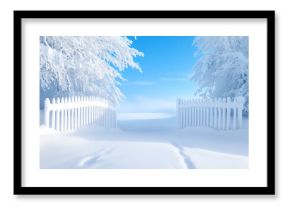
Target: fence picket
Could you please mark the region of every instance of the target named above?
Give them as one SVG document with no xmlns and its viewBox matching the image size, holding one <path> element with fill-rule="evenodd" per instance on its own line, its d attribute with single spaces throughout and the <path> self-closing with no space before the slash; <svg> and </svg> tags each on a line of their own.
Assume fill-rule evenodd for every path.
<svg viewBox="0 0 290 205">
<path fill-rule="evenodd" d="M 243 103 L 243 99 L 244 98 L 240 97 L 238 99 L 238 128 L 242 128 L 242 113 L 243 105 L 244 101 Z"/>
<path fill-rule="evenodd" d="M 237 119 L 236 121 L 237 113 L 236 107 L 233 107 L 233 128 L 236 129 L 237 125 L 236 127 L 237 123 Z"/>
<path fill-rule="evenodd" d="M 221 130 L 238 129 L 242 127 L 242 120 L 243 98 L 239 97 L 232 99 L 228 97 L 226 98 L 202 99 L 203 98 L 183 99 L 178 98 L 176 102 L 176 111 L 177 125 L 179 128 L 194 127 L 209 127 Z"/>
<path fill-rule="evenodd" d="M 55 129 L 55 112 L 53 109 L 52 111 L 51 124 L 51 128 Z M 54 97 L 52 100 L 52 101 L 53 106 L 56 102 Z"/>
<path fill-rule="evenodd" d="M 90 96 L 91 97 L 76 96 L 72 97 L 68 97 L 54 98 L 50 101 L 47 97 L 45 100 L 44 107 L 44 120 L 45 126 L 49 127 L 58 131 L 63 132 L 74 130 L 90 124 L 95 123 L 100 126 L 103 126 L 109 128 L 115 128 L 117 124 L 116 121 L 116 112 L 113 108 L 109 106 L 108 101 L 106 100 Z"/>
</svg>

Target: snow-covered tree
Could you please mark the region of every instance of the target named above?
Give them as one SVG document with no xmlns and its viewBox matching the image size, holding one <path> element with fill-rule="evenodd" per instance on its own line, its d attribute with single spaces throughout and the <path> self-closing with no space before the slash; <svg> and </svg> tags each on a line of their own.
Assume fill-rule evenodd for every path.
<svg viewBox="0 0 290 205">
<path fill-rule="evenodd" d="M 120 80 L 124 80 L 121 74 L 125 69 L 130 67 L 141 71 L 139 65 L 134 61 L 134 57 L 143 56 L 143 53 L 131 47 L 132 43 L 127 37 L 89 36 L 40 36 L 40 99 L 42 104 L 44 98 L 49 97 L 80 95 L 96 95 L 107 99 L 113 104 L 118 104 L 123 96 L 118 86 Z"/>
<path fill-rule="evenodd" d="M 245 100 L 243 110 L 244 114 L 248 114 L 248 43 L 248 37 L 232 36 L 215 36 L 213 37 L 207 36 L 194 37 L 193 46 L 196 47 L 195 57 L 197 58 L 193 68 L 192 80 L 198 85 L 194 92 L 195 95 L 214 97 L 230 97 L 243 96 Z"/>
</svg>

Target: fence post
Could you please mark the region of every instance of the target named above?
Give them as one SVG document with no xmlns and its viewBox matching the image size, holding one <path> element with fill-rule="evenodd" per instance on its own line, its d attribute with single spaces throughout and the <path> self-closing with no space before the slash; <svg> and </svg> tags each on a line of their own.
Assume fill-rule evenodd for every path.
<svg viewBox="0 0 290 205">
<path fill-rule="evenodd" d="M 200 127 L 202 127 L 203 126 L 204 116 L 203 101 L 202 97 L 200 100 Z"/>
<path fill-rule="evenodd" d="M 86 124 L 84 125 L 88 125 L 89 123 L 89 106 L 90 108 L 89 101 L 89 97 L 85 97 L 86 101 Z"/>
<path fill-rule="evenodd" d="M 195 128 L 196 124 L 196 103 L 194 98 L 192 99 L 193 111 L 193 120 L 192 124 Z"/>
<path fill-rule="evenodd" d="M 60 102 L 59 96 L 58 98 L 57 96 L 56 105 L 57 105 L 56 110 L 56 130 L 59 131 L 60 131 L 60 111 L 58 107 Z"/>
<path fill-rule="evenodd" d="M 226 121 L 226 128 L 227 130 L 230 129 L 230 124 L 231 118 L 230 113 L 231 115 L 231 100 L 228 96 L 226 100 L 227 101 L 226 106 L 226 116 L 227 114 Z"/>
<path fill-rule="evenodd" d="M 70 97 L 67 97 L 66 100 L 68 105 L 67 110 L 67 121 L 66 130 L 69 131 L 70 131 L 70 125 L 71 119 L 71 115 L 70 110 L 71 112 L 70 105 Z"/>
<path fill-rule="evenodd" d="M 225 129 L 226 119 L 226 98 L 223 98 L 222 101 L 222 125 L 221 129 L 225 130 L 223 129 Z"/>
<path fill-rule="evenodd" d="M 82 127 L 84 124 L 84 101 L 82 96 L 79 96 L 78 98 L 78 102 L 80 105 L 78 109 L 79 109 L 79 119 L 78 128 Z"/>
<path fill-rule="evenodd" d="M 47 97 L 45 100 L 44 107 L 44 122 L 45 126 L 49 128 L 49 122 L 50 108 L 50 101 Z"/>
<path fill-rule="evenodd" d="M 237 104 L 236 99 L 235 97 L 232 104 L 233 106 L 233 111 L 234 109 L 233 114 L 233 129 L 236 129 L 237 127 Z"/>
<path fill-rule="evenodd" d="M 81 117 L 80 127 L 83 127 L 85 124 L 85 111 L 86 105 L 84 96 L 80 96 L 81 108 L 80 106 L 81 113 L 80 111 Z"/>
<path fill-rule="evenodd" d="M 91 122 L 91 100 L 90 96 L 88 97 L 87 98 L 87 116 L 88 114 L 87 118 L 88 120 L 87 124 L 89 125 Z"/>
<path fill-rule="evenodd" d="M 93 123 L 92 122 L 92 116 L 93 112 L 92 105 L 93 107 L 92 102 L 92 96 L 90 96 L 89 99 L 89 124 Z"/>
<path fill-rule="evenodd" d="M 74 129 L 77 129 L 79 125 L 79 121 L 80 115 L 79 117 L 79 101 L 78 96 L 75 96 L 74 99 L 74 104 L 77 105 L 78 105 L 78 106 L 75 106 L 74 109 L 74 119 L 75 117 L 74 125 Z"/>
<path fill-rule="evenodd" d="M 90 103 L 90 97 L 86 97 L 87 99 L 87 125 L 91 124 L 90 123 L 90 105 L 91 101 Z"/>
<path fill-rule="evenodd" d="M 88 119 L 88 114 L 87 110 L 88 106 L 87 101 L 87 97 L 83 96 L 84 105 L 83 110 L 84 108 L 83 112 L 84 111 L 83 115 L 84 113 L 84 117 L 83 126 L 87 125 Z"/>
<path fill-rule="evenodd" d="M 75 114 L 76 118 L 75 123 L 76 121 L 75 125 L 75 129 L 78 129 L 80 125 L 81 118 L 80 111 L 81 107 L 79 107 L 83 105 L 80 105 L 75 107 L 75 112 L 76 112 Z M 80 103 L 80 98 L 81 97 L 77 96 L 75 98 L 75 103 L 78 104 Z"/>
<path fill-rule="evenodd" d="M 86 97 L 82 96 L 83 106 L 82 110 L 83 108 L 83 118 L 82 116 L 83 121 L 81 126 L 85 126 L 87 123 L 87 106 Z"/>
<path fill-rule="evenodd" d="M 217 128 L 217 107 L 216 106 L 217 100 L 215 97 L 213 100 L 213 128 Z"/>
<path fill-rule="evenodd" d="M 70 100 L 70 105 L 71 103 L 70 110 L 70 130 L 73 130 L 74 128 L 74 99 L 71 95 Z"/>
<path fill-rule="evenodd" d="M 68 119 L 67 120 L 67 131 L 70 131 L 71 129 L 71 119 L 72 121 L 71 117 L 72 119 L 71 112 L 71 98 L 69 97 L 67 97 L 67 103 L 68 101 L 67 110 L 67 115 Z"/>
<path fill-rule="evenodd" d="M 62 106 L 64 102 L 64 98 L 62 97 L 61 96 L 60 105 L 61 103 L 61 107 L 60 110 L 61 108 L 60 113 L 60 131 L 63 131 L 64 129 L 64 108 L 63 110 Z"/>
<path fill-rule="evenodd" d="M 243 97 L 239 97 L 237 98 L 238 108 L 238 128 L 241 128 L 242 126 L 242 116 L 243 102 Z"/>
<path fill-rule="evenodd" d="M 203 123 L 203 111 L 202 102 L 202 98 L 200 98 L 199 101 L 199 127 L 202 127 Z"/>
<path fill-rule="evenodd" d="M 87 106 L 88 108 L 87 103 L 87 97 L 83 96 L 83 101 L 84 105 L 83 110 L 83 125 L 82 126 L 88 125 L 87 124 Z"/>
<path fill-rule="evenodd" d="M 195 126 L 198 127 L 199 125 L 199 101 L 196 97 L 195 102 Z"/>
<path fill-rule="evenodd" d="M 82 105 L 83 105 L 81 108 L 81 115 L 82 115 L 81 119 L 82 119 L 81 123 L 81 127 L 83 127 L 86 123 L 86 106 L 85 97 L 83 96 L 81 96 Z"/>
<path fill-rule="evenodd" d="M 72 120 L 72 129 L 75 130 L 77 126 L 77 108 L 75 107 L 76 97 L 75 95 L 74 97 L 72 97 L 73 108 L 72 109 L 72 117 L 73 115 Z"/>
<path fill-rule="evenodd" d="M 87 97 L 87 125 L 91 124 L 90 123 L 90 97 Z"/>
<path fill-rule="evenodd" d="M 83 105 L 81 109 L 82 118 L 81 116 L 82 120 L 81 123 L 81 127 L 85 126 L 86 122 L 86 101 L 84 96 L 81 96 L 81 100 Z"/>
<path fill-rule="evenodd" d="M 199 103 L 197 103 L 198 113 L 198 127 L 201 127 L 201 123 L 202 125 L 201 121 L 201 117 L 202 113 L 201 108 L 201 98 L 199 98 L 197 102 Z"/>
<path fill-rule="evenodd" d="M 94 107 L 95 109 L 94 102 L 94 97 L 91 97 L 92 101 L 91 99 L 91 109 L 92 113 L 91 111 L 91 116 L 92 124 L 95 120 L 95 111 Z"/>
<path fill-rule="evenodd" d="M 77 125 L 77 116 L 76 118 L 77 114 L 77 110 L 76 107 L 73 107 L 72 110 L 72 130 L 76 129 Z M 76 100 L 76 96 L 72 97 L 72 104 L 75 105 Z"/>
<path fill-rule="evenodd" d="M 209 127 L 213 127 L 213 107 L 212 109 L 213 105 L 212 99 L 209 99 L 209 104 L 208 102 L 209 108 Z"/>
<path fill-rule="evenodd" d="M 51 110 L 52 114 L 51 123 L 51 128 L 54 129 L 55 129 L 55 125 L 56 127 L 55 122 L 55 116 L 56 112 L 55 114 L 55 109 L 53 109 Z M 56 102 L 54 97 L 52 100 L 52 106 L 54 107 Z"/>
<path fill-rule="evenodd" d="M 61 131 L 66 131 L 66 127 L 67 121 L 66 123 L 67 119 L 67 110 L 65 106 L 66 104 L 66 97 L 63 97 L 62 109 L 63 111 L 63 130 Z"/>
<path fill-rule="evenodd" d="M 218 129 L 222 129 L 222 110 L 223 112 L 222 105 L 222 99 L 220 98 L 218 98 L 218 113 L 219 111 L 218 116 L 218 120 L 219 118 L 218 123 Z"/>
<path fill-rule="evenodd" d="M 209 107 L 208 102 L 209 104 L 208 99 L 206 99 L 205 102 L 205 127 L 208 127 L 209 125 Z"/>
<path fill-rule="evenodd" d="M 83 102 L 81 101 L 81 97 L 79 96 L 78 95 L 76 99 L 76 103 L 77 107 L 76 105 L 77 111 L 77 117 L 76 122 L 77 120 L 77 127 L 76 127 L 77 129 L 81 127 L 82 121 L 82 112 Z"/>
</svg>

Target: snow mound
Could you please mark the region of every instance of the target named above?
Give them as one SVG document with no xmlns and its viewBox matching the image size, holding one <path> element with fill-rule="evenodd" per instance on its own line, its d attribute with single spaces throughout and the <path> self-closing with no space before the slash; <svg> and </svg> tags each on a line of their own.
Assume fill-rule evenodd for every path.
<svg viewBox="0 0 290 205">
<path fill-rule="evenodd" d="M 141 142 L 119 141 L 118 140 L 112 141 L 95 140 L 85 139 L 73 136 L 47 135 L 41 137 L 41 153 L 40 168 L 49 169 L 108 169 L 186 169 L 187 167 L 182 157 L 178 154 L 178 150 L 170 144 L 160 143 Z"/>
<path fill-rule="evenodd" d="M 166 118 L 139 120 L 122 120 L 118 121 L 118 129 L 111 129 L 99 127 L 95 125 L 90 125 L 76 131 L 62 133 L 58 133 L 53 130 L 43 127 L 40 128 L 40 168 L 45 169 L 244 169 L 248 168 L 248 130 L 246 126 L 239 130 L 219 131 L 207 128 L 202 128 L 178 129 L 174 127 L 175 123 L 175 118 Z M 153 115 L 148 114 L 147 118 L 155 115 Z M 156 115 L 160 117 L 159 112 Z"/>
</svg>

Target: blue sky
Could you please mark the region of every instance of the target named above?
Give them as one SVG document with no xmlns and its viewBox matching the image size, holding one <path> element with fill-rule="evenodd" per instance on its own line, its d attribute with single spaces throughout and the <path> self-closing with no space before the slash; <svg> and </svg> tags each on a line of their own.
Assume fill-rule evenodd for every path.
<svg viewBox="0 0 290 205">
<path fill-rule="evenodd" d="M 138 62 L 142 70 L 142 73 L 133 69 L 128 69 L 124 71 L 123 76 L 127 81 L 122 83 L 120 87 L 121 90 L 126 97 L 118 108 L 120 112 L 170 112 L 174 110 L 176 98 L 181 97 L 189 97 L 193 95 L 194 83 L 189 78 L 195 61 L 194 56 L 195 49 L 192 45 L 194 37 L 180 36 L 138 36 L 135 41 L 135 37 L 129 37 L 133 42 L 132 47 L 133 47 L 144 53 L 144 57 L 138 57 L 134 60 Z"/>
</svg>

